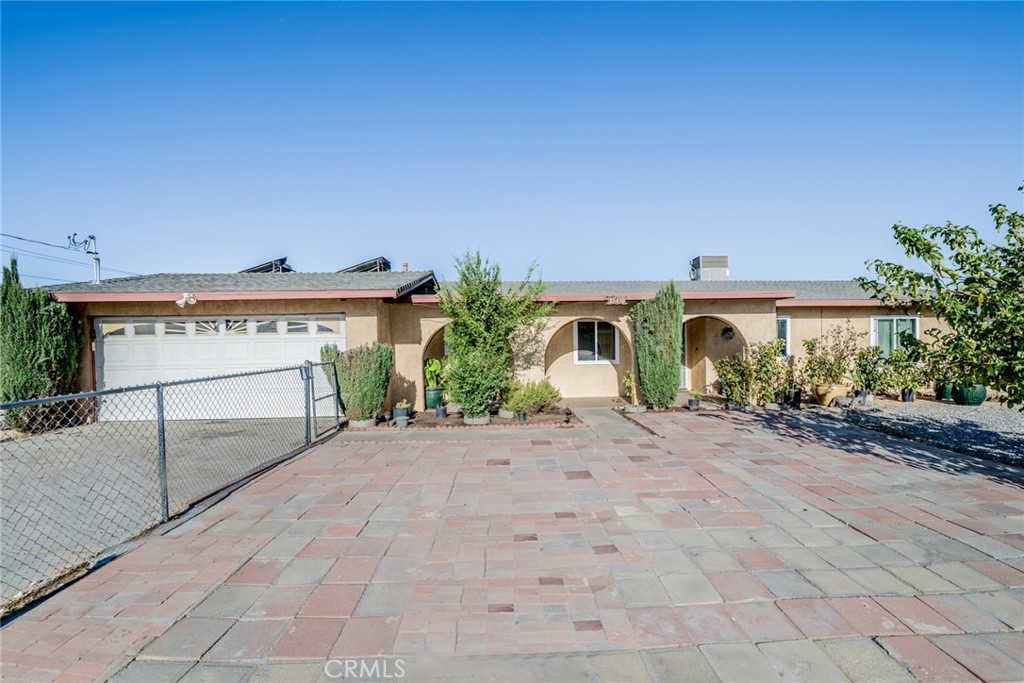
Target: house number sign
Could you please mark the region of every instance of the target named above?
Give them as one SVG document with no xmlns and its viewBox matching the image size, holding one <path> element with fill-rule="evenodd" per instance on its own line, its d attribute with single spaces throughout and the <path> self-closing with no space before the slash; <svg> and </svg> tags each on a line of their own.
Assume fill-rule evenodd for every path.
<svg viewBox="0 0 1024 683">
<path fill-rule="evenodd" d="M 606 301 L 607 305 L 626 305 L 626 296 L 607 296 Z"/>
</svg>

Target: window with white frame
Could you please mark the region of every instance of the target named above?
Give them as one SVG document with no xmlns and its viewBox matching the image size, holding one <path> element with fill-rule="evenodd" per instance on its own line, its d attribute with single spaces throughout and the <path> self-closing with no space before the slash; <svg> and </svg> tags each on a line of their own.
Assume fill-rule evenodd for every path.
<svg viewBox="0 0 1024 683">
<path fill-rule="evenodd" d="M 901 344 L 900 338 L 903 333 L 908 333 L 915 338 L 919 338 L 919 319 L 914 316 L 876 316 L 871 318 L 871 344 L 880 348 L 886 358 L 894 348 L 898 348 Z"/>
<path fill-rule="evenodd" d="M 612 324 L 601 321 L 575 321 L 574 326 L 574 358 L 576 364 L 617 364 L 619 360 L 619 342 L 618 331 Z"/>
<path fill-rule="evenodd" d="M 781 339 L 784 340 L 784 344 L 783 355 L 788 356 L 792 354 L 791 345 L 791 333 L 790 316 L 777 316 L 777 339 Z"/>
</svg>

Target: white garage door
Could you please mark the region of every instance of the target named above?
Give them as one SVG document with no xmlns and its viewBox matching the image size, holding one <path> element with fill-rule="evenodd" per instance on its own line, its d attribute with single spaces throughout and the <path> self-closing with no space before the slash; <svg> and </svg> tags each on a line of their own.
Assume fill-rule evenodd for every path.
<svg viewBox="0 0 1024 683">
<path fill-rule="evenodd" d="M 318 362 L 322 345 L 334 343 L 343 351 L 346 347 L 344 314 L 307 317 L 103 318 L 96 320 L 96 360 L 98 388 L 105 389 L 244 372 L 299 364 L 309 360 Z M 226 380 L 168 388 L 165 397 L 165 414 L 168 419 L 211 419 L 298 416 L 304 414 L 304 400 L 300 385 L 289 372 L 242 380 Z M 139 400 L 139 395 L 107 396 L 101 401 L 100 418 L 108 420 L 148 418 L 154 408 Z"/>
</svg>

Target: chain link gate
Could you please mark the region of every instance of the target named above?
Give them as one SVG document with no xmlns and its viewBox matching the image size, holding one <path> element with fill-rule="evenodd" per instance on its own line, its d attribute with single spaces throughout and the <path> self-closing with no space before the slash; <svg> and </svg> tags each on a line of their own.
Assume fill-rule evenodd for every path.
<svg viewBox="0 0 1024 683">
<path fill-rule="evenodd" d="M 305 448 L 341 426 L 335 364 L 307 362 L 298 366 L 0 404 L 0 614 L 8 613 L 56 581 L 82 569 L 114 547 L 171 518 L 207 496 Z"/>
</svg>

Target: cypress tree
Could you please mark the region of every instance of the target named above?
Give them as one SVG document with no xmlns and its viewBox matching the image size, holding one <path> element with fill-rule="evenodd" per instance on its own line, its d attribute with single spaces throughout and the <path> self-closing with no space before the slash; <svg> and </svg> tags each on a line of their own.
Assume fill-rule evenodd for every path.
<svg viewBox="0 0 1024 683">
<path fill-rule="evenodd" d="M 684 305 L 673 281 L 661 287 L 654 298 L 638 302 L 633 308 L 631 319 L 635 341 L 639 389 L 644 398 L 657 408 L 665 408 L 672 404 L 680 388 L 680 365 L 681 361 Z"/>
<path fill-rule="evenodd" d="M 39 288 L 25 290 L 20 283 L 16 258 L 12 257 L 9 267 L 4 267 L 0 295 L 0 403 L 68 393 L 74 389 L 83 337 L 80 324 L 68 310 L 65 304 L 54 301 L 49 293 Z"/>
</svg>

